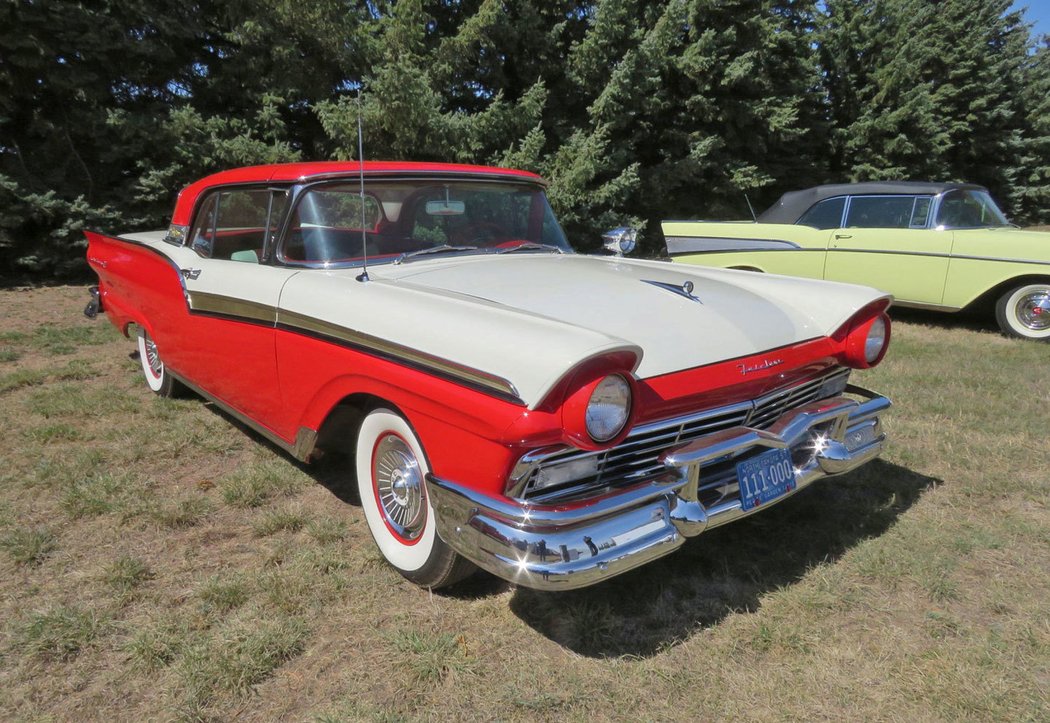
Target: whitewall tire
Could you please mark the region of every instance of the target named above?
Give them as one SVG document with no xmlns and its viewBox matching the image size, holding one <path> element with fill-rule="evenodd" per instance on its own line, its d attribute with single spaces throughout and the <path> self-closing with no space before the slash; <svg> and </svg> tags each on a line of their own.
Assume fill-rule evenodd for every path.
<svg viewBox="0 0 1050 723">
<path fill-rule="evenodd" d="M 1000 297 L 996 306 L 996 316 L 999 326 L 1005 335 L 1043 341 L 1050 341 L 1050 281 L 1019 286 L 1008 291 Z"/>
<path fill-rule="evenodd" d="M 405 419 L 390 409 L 379 408 L 370 412 L 362 421 L 357 440 L 355 460 L 357 484 L 363 511 L 372 536 L 387 562 L 405 577 L 422 586 L 436 588 L 452 584 L 472 573 L 475 567 L 445 544 L 436 533 L 434 512 L 426 491 L 425 477 L 430 470 L 421 444 Z"/>
<path fill-rule="evenodd" d="M 146 383 L 153 392 L 162 397 L 175 397 L 181 394 L 184 387 L 167 372 L 156 344 L 142 325 L 138 327 L 138 345 L 139 357 Z"/>
</svg>

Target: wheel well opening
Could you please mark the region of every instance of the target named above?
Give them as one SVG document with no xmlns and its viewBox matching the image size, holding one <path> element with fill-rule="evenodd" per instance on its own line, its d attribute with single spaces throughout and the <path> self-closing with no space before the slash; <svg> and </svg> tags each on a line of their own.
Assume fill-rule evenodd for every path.
<svg viewBox="0 0 1050 723">
<path fill-rule="evenodd" d="M 362 421 L 370 411 L 380 406 L 396 407 L 379 397 L 364 393 L 347 396 L 335 405 L 321 424 L 315 446 L 316 457 L 339 457 L 352 458 L 357 435 Z"/>
<path fill-rule="evenodd" d="M 1029 284 L 1050 284 L 1050 276 L 1034 274 L 1016 277 L 1007 280 L 1000 283 L 982 294 L 962 309 L 966 312 L 988 314 L 994 313 L 996 303 L 1001 296 L 1008 291 L 1017 287 Z"/>
</svg>

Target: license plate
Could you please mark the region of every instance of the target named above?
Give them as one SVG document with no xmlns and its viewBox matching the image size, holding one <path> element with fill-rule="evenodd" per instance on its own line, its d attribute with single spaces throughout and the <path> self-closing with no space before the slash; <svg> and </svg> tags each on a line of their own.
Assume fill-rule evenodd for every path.
<svg viewBox="0 0 1050 723">
<path fill-rule="evenodd" d="M 739 484 L 742 509 L 747 511 L 773 500 L 794 489 L 795 483 L 794 466 L 788 449 L 772 449 L 735 465 Z"/>
</svg>

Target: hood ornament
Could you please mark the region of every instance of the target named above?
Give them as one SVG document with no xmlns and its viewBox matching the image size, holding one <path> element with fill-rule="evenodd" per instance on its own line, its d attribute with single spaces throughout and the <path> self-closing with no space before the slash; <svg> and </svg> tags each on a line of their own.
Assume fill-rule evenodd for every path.
<svg viewBox="0 0 1050 723">
<path fill-rule="evenodd" d="M 695 302 L 701 304 L 703 303 L 697 296 L 693 295 L 694 283 L 689 280 L 684 281 L 680 286 L 672 283 L 641 279 L 644 282 L 671 292 Z"/>
</svg>

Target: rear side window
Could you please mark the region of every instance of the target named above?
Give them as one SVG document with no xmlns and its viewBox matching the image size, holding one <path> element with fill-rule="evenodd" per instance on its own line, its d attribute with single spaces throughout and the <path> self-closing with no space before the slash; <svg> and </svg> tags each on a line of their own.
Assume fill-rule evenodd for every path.
<svg viewBox="0 0 1050 723">
<path fill-rule="evenodd" d="M 845 197 L 837 197 L 823 200 L 814 205 L 803 214 L 796 223 L 800 225 L 804 225 L 823 230 L 842 227 L 842 217 L 845 204 Z"/>
<path fill-rule="evenodd" d="M 912 224 L 913 210 L 916 200 L 914 196 L 856 196 L 851 198 L 847 215 L 846 226 L 862 228 L 909 228 Z"/>
<path fill-rule="evenodd" d="M 255 252 L 255 258 L 261 258 L 267 234 L 267 223 L 272 211 L 274 220 L 279 216 L 277 205 L 271 210 L 271 191 L 266 189 L 237 189 L 216 191 L 208 196 L 201 205 L 190 233 L 190 246 L 201 256 L 220 259 L 245 258 L 245 252 Z M 283 203 L 283 195 L 278 195 L 279 200 Z"/>
</svg>

